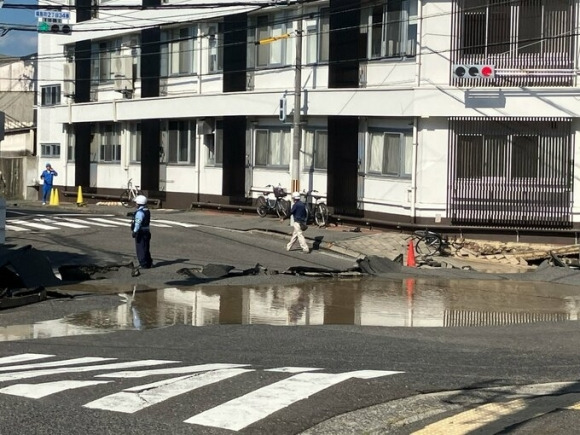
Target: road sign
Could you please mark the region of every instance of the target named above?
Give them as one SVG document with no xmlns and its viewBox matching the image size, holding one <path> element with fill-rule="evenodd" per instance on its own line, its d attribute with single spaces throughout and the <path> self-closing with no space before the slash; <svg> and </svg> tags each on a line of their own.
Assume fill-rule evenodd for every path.
<svg viewBox="0 0 580 435">
<path fill-rule="evenodd" d="M 52 19 L 69 20 L 70 18 L 70 13 L 69 11 L 45 10 L 36 10 L 34 15 L 38 18 L 48 18 Z"/>
</svg>

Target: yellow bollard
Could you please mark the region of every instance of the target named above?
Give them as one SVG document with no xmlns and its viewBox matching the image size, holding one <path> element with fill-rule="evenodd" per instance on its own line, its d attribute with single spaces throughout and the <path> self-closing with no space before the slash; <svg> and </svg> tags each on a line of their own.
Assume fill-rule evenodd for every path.
<svg viewBox="0 0 580 435">
<path fill-rule="evenodd" d="M 53 206 L 54 204 L 54 189 L 55 188 L 51 189 L 50 193 L 49 206 Z"/>
<path fill-rule="evenodd" d="M 81 206 L 85 205 L 83 198 L 82 189 L 82 187 L 80 186 L 78 187 L 77 202 L 77 206 Z"/>
</svg>

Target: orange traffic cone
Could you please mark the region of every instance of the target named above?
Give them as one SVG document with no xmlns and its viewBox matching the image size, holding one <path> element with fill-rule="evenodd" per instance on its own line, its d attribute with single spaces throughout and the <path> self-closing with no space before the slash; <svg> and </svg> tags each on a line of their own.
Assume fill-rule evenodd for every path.
<svg viewBox="0 0 580 435">
<path fill-rule="evenodd" d="M 410 267 L 416 267 L 415 254 L 414 249 L 414 245 L 412 240 L 410 240 L 408 244 L 407 262 L 407 266 Z"/>
</svg>

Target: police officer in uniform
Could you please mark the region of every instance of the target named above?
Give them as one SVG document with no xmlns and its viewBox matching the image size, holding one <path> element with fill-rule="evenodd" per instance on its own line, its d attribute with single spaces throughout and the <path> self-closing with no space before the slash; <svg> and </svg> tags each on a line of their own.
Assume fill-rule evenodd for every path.
<svg viewBox="0 0 580 435">
<path fill-rule="evenodd" d="M 138 195 L 135 199 L 137 209 L 134 215 L 132 226 L 132 236 L 135 240 L 137 257 L 141 268 L 151 268 L 153 264 L 150 252 L 150 242 L 151 238 L 150 227 L 150 211 L 147 207 L 147 198 L 143 195 Z"/>
</svg>

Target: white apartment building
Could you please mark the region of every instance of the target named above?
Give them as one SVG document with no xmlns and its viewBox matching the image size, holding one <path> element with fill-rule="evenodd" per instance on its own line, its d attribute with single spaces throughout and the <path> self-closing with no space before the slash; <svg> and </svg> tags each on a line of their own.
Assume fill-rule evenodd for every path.
<svg viewBox="0 0 580 435">
<path fill-rule="evenodd" d="M 192 203 L 251 204 L 257 188 L 268 184 L 324 192 L 333 214 L 433 226 L 439 223 L 461 227 L 544 228 L 567 230 L 580 226 L 580 186 L 575 139 L 580 128 L 579 48 L 578 39 L 580 0 L 262 0 L 209 2 L 205 0 L 78 0 L 73 7 L 63 1 L 63 10 L 71 9 L 72 35 L 39 34 L 39 64 L 38 141 L 42 154 L 39 171 L 47 158 L 59 172 L 58 183 L 69 191 L 82 190 L 115 197 L 131 179 L 166 207 L 189 207 Z M 490 65 L 490 77 L 465 78 L 454 75 L 455 65 Z M 40 8 L 54 8 L 55 2 L 40 1 Z M 285 103 L 285 121 L 280 115 L 281 98 Z M 294 107 L 298 87 L 300 107 Z"/>
</svg>

